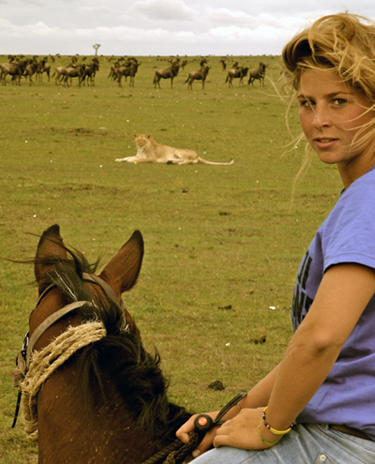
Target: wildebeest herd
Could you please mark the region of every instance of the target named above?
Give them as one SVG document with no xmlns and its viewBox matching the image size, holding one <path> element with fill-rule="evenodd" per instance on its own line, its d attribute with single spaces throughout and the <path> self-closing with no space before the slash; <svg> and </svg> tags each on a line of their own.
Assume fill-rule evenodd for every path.
<svg viewBox="0 0 375 464">
<path fill-rule="evenodd" d="M 3 85 L 7 84 L 7 76 L 10 75 L 13 85 L 21 85 L 21 79 L 26 78 L 30 86 L 34 83 L 33 78 L 41 83 L 43 73 L 47 73 L 48 81 L 53 78 L 56 85 L 71 86 L 73 82 L 73 78 L 77 78 L 78 86 L 84 84 L 95 86 L 95 75 L 99 70 L 99 59 L 95 56 L 88 63 L 84 58 L 80 64 L 75 56 L 71 58 L 71 62 L 66 66 L 52 67 L 48 60 L 54 61 L 54 57 L 45 57 L 41 59 L 37 56 L 29 58 L 8 55 L 8 62 L 0 64 L 0 79 Z M 229 87 L 233 87 L 233 79 L 239 79 L 239 85 L 243 84 L 244 78 L 248 76 L 248 84 L 253 84 L 255 80 L 259 80 L 260 86 L 264 86 L 267 64 L 260 62 L 258 68 L 252 69 L 248 66 L 240 65 L 235 61 L 229 70 L 225 81 Z M 129 76 L 129 86 L 134 88 L 135 78 L 139 67 L 142 63 L 135 57 L 119 58 L 111 67 L 108 77 L 122 87 L 122 77 L 126 81 Z M 153 82 L 155 88 L 161 88 L 160 81 L 166 79 L 170 80 L 171 89 L 173 86 L 173 80 L 188 63 L 187 59 L 181 61 L 179 57 L 168 60 L 171 66 L 155 71 Z M 201 81 L 203 91 L 210 68 L 206 58 L 192 60 L 198 62 L 200 68 L 189 73 L 186 80 L 188 90 L 192 90 L 194 80 Z M 224 72 L 227 65 L 225 60 L 221 58 L 220 63 Z"/>
</svg>

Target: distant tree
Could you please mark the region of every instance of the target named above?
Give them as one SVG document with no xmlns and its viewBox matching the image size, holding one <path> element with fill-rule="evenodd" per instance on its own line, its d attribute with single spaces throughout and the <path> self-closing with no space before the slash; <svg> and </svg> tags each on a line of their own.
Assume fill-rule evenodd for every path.
<svg viewBox="0 0 375 464">
<path fill-rule="evenodd" d="M 95 56 L 97 56 L 97 54 L 98 50 L 101 45 L 99 44 L 94 44 L 96 45 L 93 45 L 94 50 L 95 48 Z"/>
</svg>

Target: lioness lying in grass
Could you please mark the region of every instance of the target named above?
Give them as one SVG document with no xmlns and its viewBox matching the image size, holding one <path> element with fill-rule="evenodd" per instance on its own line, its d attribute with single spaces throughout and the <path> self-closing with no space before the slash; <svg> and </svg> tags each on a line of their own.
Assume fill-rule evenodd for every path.
<svg viewBox="0 0 375 464">
<path fill-rule="evenodd" d="M 153 140 L 150 134 L 139 134 L 134 131 L 134 136 L 137 149 L 137 153 L 136 156 L 121 158 L 117 158 L 115 162 L 122 162 L 124 161 L 137 164 L 138 163 L 153 163 L 176 164 L 182 165 L 183 164 L 192 164 L 201 163 L 213 165 L 230 165 L 234 162 L 233 158 L 229 163 L 211 162 L 202 158 L 193 150 L 176 148 L 160 144 Z"/>
</svg>

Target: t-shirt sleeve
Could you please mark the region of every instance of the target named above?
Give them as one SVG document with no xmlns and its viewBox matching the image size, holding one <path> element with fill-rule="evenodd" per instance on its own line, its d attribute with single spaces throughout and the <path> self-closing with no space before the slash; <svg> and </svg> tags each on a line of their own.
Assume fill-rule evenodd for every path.
<svg viewBox="0 0 375 464">
<path fill-rule="evenodd" d="M 344 193 L 336 205 L 332 213 L 327 219 L 327 223 L 324 229 L 325 237 L 321 237 L 322 243 L 324 248 L 323 252 L 324 260 L 324 272 L 333 265 L 345 263 L 355 263 L 364 265 L 375 269 L 375 184 L 368 179 L 358 179 L 363 181 L 358 184 L 354 183 Z"/>
</svg>

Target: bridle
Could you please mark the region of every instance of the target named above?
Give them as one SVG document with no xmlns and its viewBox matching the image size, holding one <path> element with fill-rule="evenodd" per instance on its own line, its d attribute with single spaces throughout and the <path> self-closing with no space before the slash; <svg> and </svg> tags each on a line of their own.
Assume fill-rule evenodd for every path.
<svg viewBox="0 0 375 464">
<path fill-rule="evenodd" d="M 163 449 L 147 460 L 142 464 L 153 464 L 168 456 L 164 463 L 168 462 L 173 463 L 181 462 L 197 445 L 203 437 L 206 431 L 215 426 L 223 423 L 222 418 L 231 408 L 245 397 L 247 393 L 241 393 L 234 398 L 222 409 L 214 420 L 209 416 L 202 414 L 197 417 L 195 423 L 196 431 L 192 433 L 188 444 L 184 445 L 177 439 L 170 445 Z M 32 357 L 34 348 L 36 344 L 41 337 L 50 327 L 64 316 L 85 305 L 95 306 L 95 302 L 83 301 L 77 301 L 61 308 L 48 317 L 38 326 L 29 340 L 29 333 L 26 334 L 22 347 L 22 349 L 17 358 L 17 366 L 20 373 L 16 374 L 23 379 L 30 367 L 33 361 Z M 99 286 L 109 300 L 115 304 L 119 310 L 124 311 L 124 305 L 122 300 L 119 302 L 115 291 L 104 280 L 97 276 L 85 273 L 84 272 L 82 277 L 84 282 L 89 282 Z M 22 388 L 19 389 L 16 409 L 12 427 L 13 429 L 16 424 L 21 402 Z M 52 284 L 43 291 L 39 298 L 35 309 L 39 306 L 41 302 L 52 289 L 58 288 L 56 284 Z M 127 331 L 127 326 L 123 328 Z"/>
<path fill-rule="evenodd" d="M 90 301 L 77 301 L 67 305 L 56 311 L 48 317 L 36 328 L 31 337 L 28 331 L 25 335 L 21 350 L 18 354 L 16 360 L 16 364 L 19 373 L 15 375 L 14 384 L 19 387 L 20 383 L 29 370 L 35 345 L 46 331 L 62 318 L 85 305 L 92 306 L 96 305 Z M 115 292 L 110 285 L 101 278 L 93 274 L 83 273 L 82 278 L 83 282 L 90 282 L 100 287 L 108 299 L 117 306 L 120 311 L 124 311 L 124 304 L 122 299 L 119 301 Z M 57 284 L 51 284 L 43 291 L 38 300 L 35 308 L 31 314 L 37 309 L 41 302 L 51 290 L 57 288 Z M 12 428 L 16 426 L 21 401 L 22 389 L 19 389 L 16 408 Z"/>
</svg>

